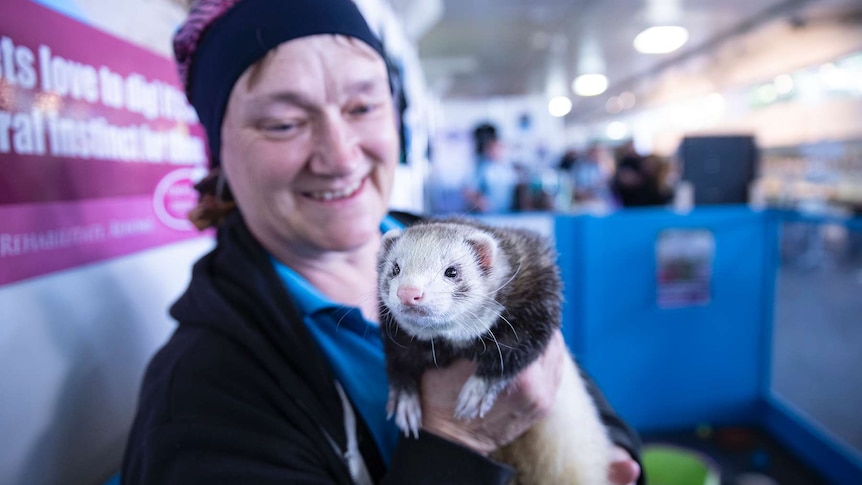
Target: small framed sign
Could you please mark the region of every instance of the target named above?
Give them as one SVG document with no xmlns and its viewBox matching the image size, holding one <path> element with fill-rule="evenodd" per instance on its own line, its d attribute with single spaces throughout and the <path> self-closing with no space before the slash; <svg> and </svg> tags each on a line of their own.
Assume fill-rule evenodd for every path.
<svg viewBox="0 0 862 485">
<path fill-rule="evenodd" d="M 657 303 L 660 308 L 675 308 L 710 304 L 714 256 L 715 252 L 715 239 L 711 231 L 704 229 L 669 229 L 659 232 L 656 244 Z"/>
</svg>

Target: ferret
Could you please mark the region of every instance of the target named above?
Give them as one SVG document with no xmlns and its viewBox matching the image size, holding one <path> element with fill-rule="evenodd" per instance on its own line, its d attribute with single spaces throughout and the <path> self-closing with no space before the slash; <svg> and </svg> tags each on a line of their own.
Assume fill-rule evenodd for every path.
<svg viewBox="0 0 862 485">
<path fill-rule="evenodd" d="M 465 421 L 483 416 L 514 377 L 542 354 L 556 329 L 561 326 L 562 284 L 554 250 L 546 238 L 528 230 L 493 227 L 467 218 L 428 220 L 403 229 L 384 233 L 378 260 L 380 315 L 389 381 L 388 412 L 405 435 L 417 436 L 422 419 L 419 392 L 421 374 L 431 366 L 444 367 L 457 358 L 474 360 L 478 366 L 460 390 L 454 416 Z M 513 466 L 517 471 L 515 483 L 526 485 L 607 485 L 611 443 L 573 359 L 568 359 L 551 413 L 513 442 L 494 453 L 493 458 Z"/>
</svg>

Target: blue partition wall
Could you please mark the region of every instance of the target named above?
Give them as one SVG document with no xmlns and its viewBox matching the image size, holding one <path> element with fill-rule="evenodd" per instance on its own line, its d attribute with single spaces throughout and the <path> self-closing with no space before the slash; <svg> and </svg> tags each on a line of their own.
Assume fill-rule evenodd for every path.
<svg viewBox="0 0 862 485">
<path fill-rule="evenodd" d="M 684 215 L 663 209 L 628 210 L 604 216 L 558 216 L 553 227 L 565 285 L 564 336 L 581 365 L 594 378 L 618 413 L 641 433 L 693 429 L 701 425 L 750 425 L 764 429 L 835 484 L 862 483 L 862 460 L 807 419 L 773 397 L 770 386 L 775 286 L 778 257 L 779 214 L 740 206 L 702 207 Z M 662 231 L 674 229 L 710 231 L 714 243 L 708 301 L 668 308 L 658 303 L 656 243 Z"/>
<path fill-rule="evenodd" d="M 739 207 L 698 209 L 684 216 L 664 210 L 633 210 L 602 217 L 558 217 L 555 233 L 566 285 L 565 334 L 580 363 L 594 377 L 618 411 L 636 428 L 643 431 L 694 427 L 699 424 L 748 423 L 757 412 L 761 390 L 768 387 L 770 322 L 774 263 L 772 226 L 765 223 L 767 215 Z M 706 229 L 713 234 L 715 245 L 709 303 L 679 308 L 661 308 L 657 301 L 656 242 L 660 232 L 667 229 Z"/>
</svg>

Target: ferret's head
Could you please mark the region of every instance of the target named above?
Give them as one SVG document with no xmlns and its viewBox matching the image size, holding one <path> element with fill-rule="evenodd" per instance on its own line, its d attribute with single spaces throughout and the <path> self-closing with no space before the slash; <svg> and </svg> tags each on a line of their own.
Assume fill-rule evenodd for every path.
<svg viewBox="0 0 862 485">
<path fill-rule="evenodd" d="M 425 223 L 402 230 L 389 231 L 383 237 L 379 258 L 379 296 L 386 311 L 390 312 L 400 328 L 417 338 L 427 340 L 440 336 L 452 342 L 466 342 L 483 335 L 496 321 L 502 308 L 494 297 L 509 271 L 509 266 L 495 238 L 490 234 L 472 227 L 446 223 Z"/>
</svg>

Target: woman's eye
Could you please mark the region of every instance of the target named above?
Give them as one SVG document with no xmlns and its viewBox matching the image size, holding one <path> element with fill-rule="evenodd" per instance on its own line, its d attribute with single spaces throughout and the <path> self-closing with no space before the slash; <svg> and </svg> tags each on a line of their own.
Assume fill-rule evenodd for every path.
<svg viewBox="0 0 862 485">
<path fill-rule="evenodd" d="M 455 278 L 458 276 L 458 272 L 456 268 L 452 267 L 448 267 L 444 272 L 444 275 L 449 278 Z"/>
<path fill-rule="evenodd" d="M 267 121 L 263 122 L 259 125 L 262 131 L 272 134 L 278 135 L 289 134 L 295 131 L 302 126 L 302 122 L 298 121 L 276 121 Z"/>
<path fill-rule="evenodd" d="M 285 132 L 294 129 L 296 125 L 291 123 L 281 123 L 277 124 L 270 124 L 264 125 L 263 129 L 267 131 L 278 132 Z"/>
<path fill-rule="evenodd" d="M 353 115 L 362 115 L 370 113 L 376 109 L 376 105 L 372 104 L 360 104 L 353 107 L 348 112 Z"/>
</svg>

